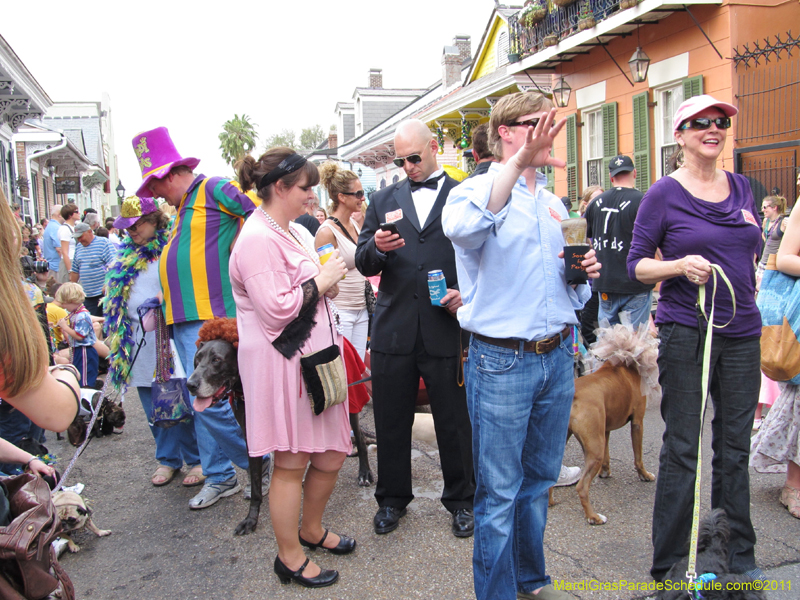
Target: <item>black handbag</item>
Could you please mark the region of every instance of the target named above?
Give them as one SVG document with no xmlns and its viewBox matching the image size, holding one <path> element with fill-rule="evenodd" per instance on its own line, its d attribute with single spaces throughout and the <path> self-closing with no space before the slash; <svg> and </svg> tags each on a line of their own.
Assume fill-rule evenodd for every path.
<svg viewBox="0 0 800 600">
<path fill-rule="evenodd" d="M 333 327 L 328 310 L 327 299 L 325 299 L 325 311 L 328 316 L 332 345 L 317 351 L 302 355 L 300 359 L 301 371 L 313 412 L 318 415 L 328 408 L 343 403 L 347 398 L 347 383 L 346 374 L 339 346 L 335 342 L 333 334 Z"/>
</svg>

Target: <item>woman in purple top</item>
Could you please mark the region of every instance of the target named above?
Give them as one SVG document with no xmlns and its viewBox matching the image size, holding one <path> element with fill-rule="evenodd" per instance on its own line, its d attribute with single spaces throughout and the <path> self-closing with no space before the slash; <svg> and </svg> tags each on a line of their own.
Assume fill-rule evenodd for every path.
<svg viewBox="0 0 800 600">
<path fill-rule="evenodd" d="M 736 108 L 704 94 L 687 100 L 678 109 L 673 122 L 674 136 L 680 148 L 675 171 L 654 184 L 645 195 L 638 213 L 627 264 L 629 276 L 645 283 L 662 282 L 656 321 L 660 329 L 659 371 L 662 390 L 661 414 L 665 424 L 656 491 L 652 533 L 654 551 L 651 575 L 660 582 L 670 567 L 683 556 L 691 526 L 701 404 L 702 350 L 708 323 L 696 310 L 698 287 L 709 282 L 713 264 L 721 266 L 735 291 L 735 311 L 728 287 L 719 278 L 715 301 L 715 324 L 723 329 L 715 329 L 710 362 L 710 391 L 714 405 L 711 508 L 724 508 L 732 528 L 728 559 L 730 571 L 761 577 L 754 560 L 755 533 L 750 519 L 748 461 L 751 427 L 760 389 L 760 346 L 761 318 L 755 304 L 755 262 L 761 247 L 760 221 L 747 179 L 716 168 Z M 711 289 L 708 285 L 706 315 L 710 308 Z M 664 260 L 654 260 L 656 249 L 660 249 Z"/>
</svg>

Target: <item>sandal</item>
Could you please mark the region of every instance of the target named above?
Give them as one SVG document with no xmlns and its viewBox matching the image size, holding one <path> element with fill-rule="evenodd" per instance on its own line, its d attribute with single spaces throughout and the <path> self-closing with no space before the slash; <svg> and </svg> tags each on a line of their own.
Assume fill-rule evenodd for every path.
<svg viewBox="0 0 800 600">
<path fill-rule="evenodd" d="M 793 517 L 800 518 L 800 490 L 785 485 L 781 490 L 780 501 L 788 510 Z"/>
<path fill-rule="evenodd" d="M 186 487 L 192 487 L 197 486 L 201 484 L 207 479 L 203 474 L 201 465 L 195 465 L 188 471 L 183 480 L 182 485 Z"/>
<path fill-rule="evenodd" d="M 166 485 L 171 482 L 177 470 L 161 464 L 156 470 L 151 478 L 151 482 L 154 486 L 159 487 Z"/>
</svg>

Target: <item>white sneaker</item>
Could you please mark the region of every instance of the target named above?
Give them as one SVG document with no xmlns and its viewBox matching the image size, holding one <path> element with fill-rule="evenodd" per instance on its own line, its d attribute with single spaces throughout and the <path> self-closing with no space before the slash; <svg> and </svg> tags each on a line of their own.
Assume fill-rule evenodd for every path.
<svg viewBox="0 0 800 600">
<path fill-rule="evenodd" d="M 570 486 L 576 484 L 580 478 L 581 472 L 581 467 L 567 467 L 562 465 L 557 483 L 555 485 L 556 487 L 565 486 Z"/>
<path fill-rule="evenodd" d="M 242 489 L 235 476 L 226 481 L 216 483 L 206 482 L 200 492 L 188 502 L 191 509 L 201 509 L 209 507 L 217 502 L 221 498 L 233 495 L 237 493 Z"/>
</svg>

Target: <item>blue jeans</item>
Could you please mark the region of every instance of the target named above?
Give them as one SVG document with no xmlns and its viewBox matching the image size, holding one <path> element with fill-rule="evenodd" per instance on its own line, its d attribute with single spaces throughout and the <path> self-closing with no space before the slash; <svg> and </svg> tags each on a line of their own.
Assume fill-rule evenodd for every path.
<svg viewBox="0 0 800 600">
<path fill-rule="evenodd" d="M 652 290 L 647 292 L 639 294 L 623 294 L 607 293 L 603 292 L 599 293 L 600 298 L 598 314 L 598 320 L 608 319 L 610 325 L 620 324 L 619 313 L 624 312 L 628 312 L 634 329 L 637 329 L 640 323 L 647 323 L 650 316 L 652 301 Z"/>
<path fill-rule="evenodd" d="M 181 422 L 169 428 L 150 426 L 151 432 L 155 440 L 156 448 L 155 457 L 160 464 L 175 469 L 180 469 L 184 463 L 190 466 L 201 464 L 195 432 L 194 419 Z M 137 392 L 146 416 L 152 413 L 151 388 L 147 387 L 137 387 Z"/>
<path fill-rule="evenodd" d="M 660 328 L 659 367 L 659 381 L 662 387 L 661 413 L 665 424 L 657 481 L 653 516 L 652 539 L 654 548 L 651 575 L 660 582 L 672 564 L 685 556 L 691 527 L 698 442 L 701 422 L 700 410 L 702 397 L 702 349 L 698 360 L 698 343 L 700 336 L 697 329 L 669 322 Z M 710 393 L 714 406 L 714 416 L 712 420 L 712 471 L 710 508 L 724 508 L 727 514 L 731 533 L 728 549 L 728 566 L 732 573 L 743 573 L 755 567 L 754 550 L 756 537 L 750 516 L 750 493 L 748 465 L 751 429 L 760 389 L 760 337 L 727 338 L 714 334 L 710 370 Z"/>
<path fill-rule="evenodd" d="M 548 489 L 558 481 L 574 392 L 572 343 L 569 337 L 547 355 L 508 349 L 481 342 L 473 336 L 465 369 L 468 404 L 472 425 L 474 471 L 477 486 L 474 502 L 475 525 L 473 563 L 475 592 L 478 600 L 515 600 L 517 591 L 530 592 L 552 582 L 546 573 L 543 544 L 548 505 Z"/>
<path fill-rule="evenodd" d="M 200 459 L 204 474 L 210 483 L 216 483 L 230 479 L 236 475 L 232 462 L 244 469 L 248 469 L 248 454 L 243 434 L 234 416 L 230 403 L 221 401 L 200 412 L 194 412 L 194 424 Z M 198 332 L 204 321 L 194 321 L 173 325 L 173 334 L 179 356 L 188 377 L 194 371 L 194 359 L 197 349 Z"/>
</svg>

